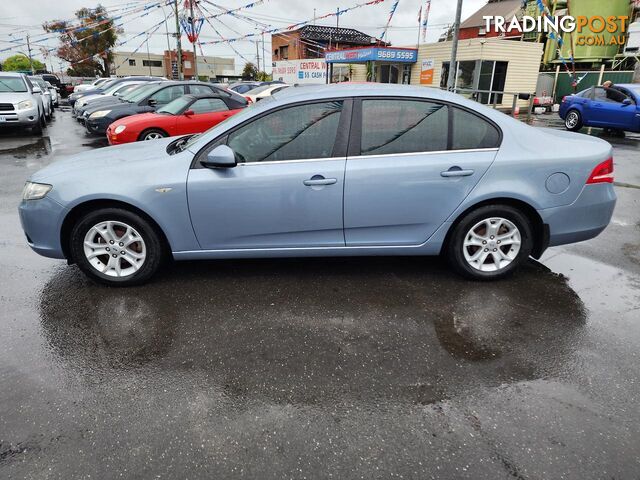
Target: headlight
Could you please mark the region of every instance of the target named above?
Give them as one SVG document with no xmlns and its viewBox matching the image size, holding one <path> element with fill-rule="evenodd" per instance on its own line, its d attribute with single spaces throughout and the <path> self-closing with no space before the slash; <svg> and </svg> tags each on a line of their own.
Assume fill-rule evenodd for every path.
<svg viewBox="0 0 640 480">
<path fill-rule="evenodd" d="M 126 128 L 126 126 L 124 125 L 118 125 L 114 130 L 114 134 L 119 134 L 123 132 Z"/>
<path fill-rule="evenodd" d="M 30 100 L 26 100 L 21 102 L 17 104 L 17 110 L 22 110 L 29 109 L 33 107 L 33 102 Z"/>
<path fill-rule="evenodd" d="M 51 185 L 31 182 L 27 181 L 25 185 L 23 192 L 23 200 L 36 200 L 44 198 L 49 191 L 51 191 L 52 187 Z"/>
<path fill-rule="evenodd" d="M 101 118 L 105 116 L 111 112 L 111 110 L 100 110 L 102 111 L 97 111 L 91 114 L 89 117 L 90 118 L 96 119 L 97 118 Z"/>
</svg>

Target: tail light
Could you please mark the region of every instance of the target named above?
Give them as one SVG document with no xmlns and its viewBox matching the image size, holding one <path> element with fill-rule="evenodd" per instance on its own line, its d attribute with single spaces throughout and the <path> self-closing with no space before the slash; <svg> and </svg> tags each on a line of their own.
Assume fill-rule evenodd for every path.
<svg viewBox="0 0 640 480">
<path fill-rule="evenodd" d="M 595 167 L 589 178 L 585 184 L 610 183 L 614 183 L 614 167 L 613 158 L 609 158 L 609 159 Z"/>
<path fill-rule="evenodd" d="M 250 98 L 252 97 L 246 96 L 245 97 L 246 101 L 247 99 L 247 104 L 252 104 L 253 102 L 254 101 Z"/>
<path fill-rule="evenodd" d="M 562 99 L 562 103 L 565 103 L 567 97 L 565 96 L 563 96 Z"/>
</svg>

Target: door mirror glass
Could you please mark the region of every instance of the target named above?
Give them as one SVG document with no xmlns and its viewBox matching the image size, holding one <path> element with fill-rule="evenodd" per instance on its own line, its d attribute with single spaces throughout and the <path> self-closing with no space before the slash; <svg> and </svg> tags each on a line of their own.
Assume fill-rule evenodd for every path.
<svg viewBox="0 0 640 480">
<path fill-rule="evenodd" d="M 34 85 L 32 90 L 34 94 L 35 93 L 42 93 L 42 91 L 39 86 L 36 86 Z"/>
<path fill-rule="evenodd" d="M 236 158 L 232 149 L 225 145 L 220 145 L 208 153 L 205 159 L 200 162 L 205 168 L 234 168 L 237 164 Z"/>
<path fill-rule="evenodd" d="M 195 114 L 194 110 L 190 109 L 189 109 L 184 112 L 185 117 L 186 116 L 191 116 Z"/>
<path fill-rule="evenodd" d="M 633 104 L 631 103 L 633 103 L 631 99 L 627 98 L 628 99 L 623 100 L 622 104 L 626 106 L 631 105 Z"/>
</svg>

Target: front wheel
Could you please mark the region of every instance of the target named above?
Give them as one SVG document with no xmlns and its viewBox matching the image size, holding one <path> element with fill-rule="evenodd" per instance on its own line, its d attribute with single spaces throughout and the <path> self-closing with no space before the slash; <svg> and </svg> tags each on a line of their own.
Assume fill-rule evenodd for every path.
<svg viewBox="0 0 640 480">
<path fill-rule="evenodd" d="M 116 208 L 105 208 L 87 214 L 78 221 L 72 230 L 70 244 L 72 257 L 82 271 L 94 280 L 100 283 L 113 286 L 128 286 L 144 283 L 156 273 L 163 260 L 163 245 L 159 235 L 154 228 L 147 220 L 136 214 L 127 210 Z"/>
<path fill-rule="evenodd" d="M 159 129 L 151 129 L 143 132 L 140 136 L 138 140 L 141 141 L 155 140 L 167 137 L 167 133 Z"/>
<path fill-rule="evenodd" d="M 467 214 L 456 226 L 451 235 L 447 251 L 449 261 L 454 269 L 465 277 L 476 280 L 497 280 L 510 274 L 530 256 L 533 246 L 532 228 L 528 219 L 518 210 L 512 207 L 504 205 L 488 205 L 480 208 Z"/>
<path fill-rule="evenodd" d="M 574 132 L 578 131 L 582 128 L 583 124 L 582 120 L 581 115 L 577 110 L 570 110 L 567 114 L 565 120 L 565 127 L 570 131 L 574 131 Z"/>
</svg>

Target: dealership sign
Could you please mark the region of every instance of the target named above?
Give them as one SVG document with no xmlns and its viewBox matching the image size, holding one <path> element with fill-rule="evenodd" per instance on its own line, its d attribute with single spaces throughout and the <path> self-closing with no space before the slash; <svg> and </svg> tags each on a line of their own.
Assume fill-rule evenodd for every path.
<svg viewBox="0 0 640 480">
<path fill-rule="evenodd" d="M 415 63 L 417 60 L 417 49 L 395 48 L 387 48 L 371 47 L 369 48 L 357 48 L 353 49 L 328 52 L 324 55 L 327 63 L 357 63 L 369 61 L 382 61 L 400 63 Z"/>
<path fill-rule="evenodd" d="M 278 61 L 273 63 L 273 79 L 282 81 L 289 84 L 322 84 L 326 83 L 326 62 L 322 59 L 315 59 L 313 60 L 292 60 Z"/>
</svg>

